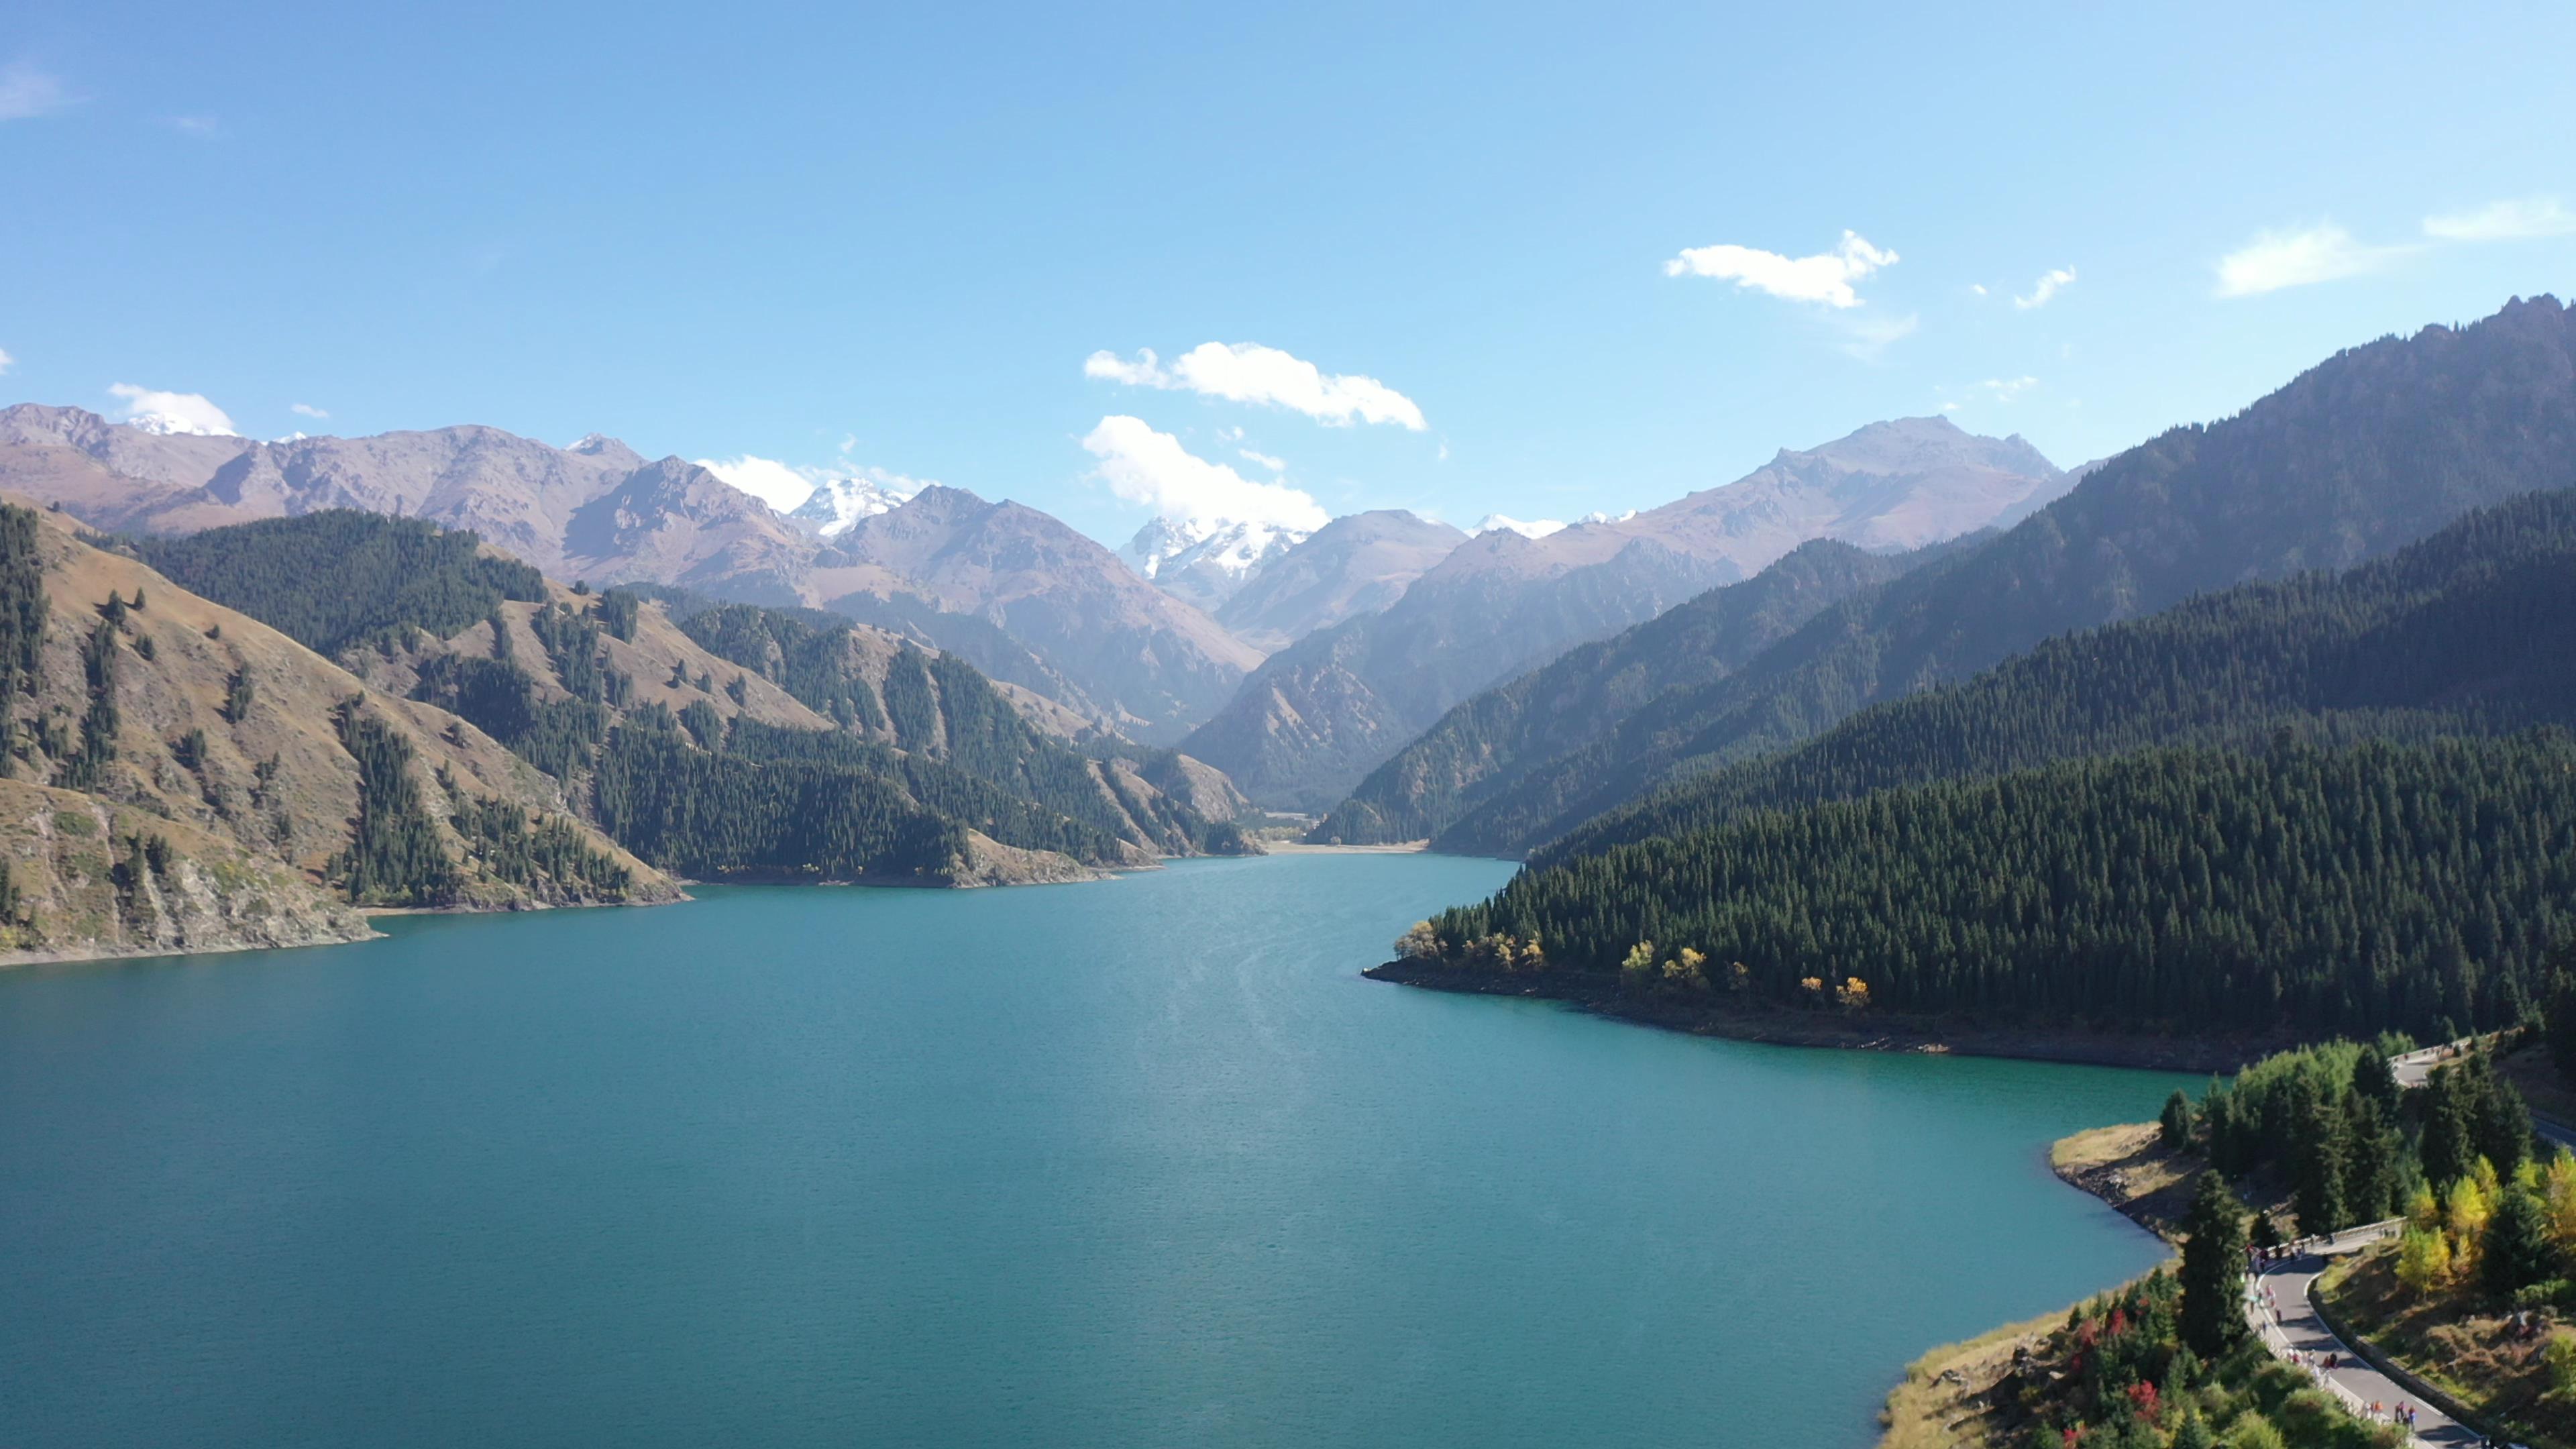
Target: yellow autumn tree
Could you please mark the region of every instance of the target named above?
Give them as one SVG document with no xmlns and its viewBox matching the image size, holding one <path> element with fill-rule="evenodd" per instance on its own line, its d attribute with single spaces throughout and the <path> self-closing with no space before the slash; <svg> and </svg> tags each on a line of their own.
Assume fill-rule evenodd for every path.
<svg viewBox="0 0 2576 1449">
<path fill-rule="evenodd" d="M 2407 1203 L 2405 1215 L 2411 1227 L 2428 1232 L 2439 1231 L 2444 1227 L 2442 1204 L 2430 1185 L 2419 1184 Z"/>
<path fill-rule="evenodd" d="M 1751 969 L 1742 961 L 1733 962 L 1728 971 L 1728 989 L 1732 992 L 1740 994 L 1750 990 Z"/>
<path fill-rule="evenodd" d="M 1622 960 L 1621 973 L 1623 984 L 1634 988 L 1649 985 L 1655 980 L 1657 973 L 1654 942 L 1642 941 L 1633 946 Z"/>
<path fill-rule="evenodd" d="M 2419 1298 L 2447 1287 L 2452 1275 L 2453 1257 L 2447 1237 L 2443 1232 L 2409 1228 L 2404 1232 L 2400 1243 L 2396 1274 L 2402 1286 Z"/>
<path fill-rule="evenodd" d="M 2485 1230 L 2493 1215 L 2494 1199 L 2473 1176 L 2455 1182 L 2445 1199 L 2445 1221 L 2455 1271 L 2464 1276 L 2475 1272 Z M 2496 1175 L 2490 1165 L 2485 1175 L 2491 1179 Z"/>
<path fill-rule="evenodd" d="M 2541 1174 L 2540 1195 L 2543 1203 L 2550 1239 L 2563 1249 L 2576 1249 L 2576 1156 L 2563 1149 L 2550 1160 Z"/>
<path fill-rule="evenodd" d="M 1394 949 L 1398 958 L 1405 960 L 1421 960 L 1436 957 L 1439 953 L 1439 944 L 1431 923 L 1426 920 L 1416 922 L 1395 940 Z"/>
<path fill-rule="evenodd" d="M 1667 960 L 1663 966 L 1664 981 L 1667 986 L 1686 990 L 1706 990 L 1708 985 L 1704 971 L 1705 955 L 1691 948 L 1683 947 L 1674 959 Z"/>
<path fill-rule="evenodd" d="M 1848 977 L 1835 993 L 1837 1003 L 1846 1009 L 1855 1011 L 1867 1008 L 1870 1003 L 1870 993 L 1866 982 L 1856 977 Z"/>
</svg>

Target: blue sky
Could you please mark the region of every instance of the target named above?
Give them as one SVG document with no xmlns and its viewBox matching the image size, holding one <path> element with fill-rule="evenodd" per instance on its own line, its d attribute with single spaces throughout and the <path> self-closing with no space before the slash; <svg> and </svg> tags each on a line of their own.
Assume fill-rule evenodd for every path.
<svg viewBox="0 0 2576 1449">
<path fill-rule="evenodd" d="M 248 435 L 487 423 L 559 442 L 603 430 L 645 451 L 931 478 L 1042 506 L 1115 543 L 1164 503 L 1300 514 L 1407 505 L 1459 521 L 1649 506 L 1876 419 L 1943 410 L 1974 431 L 2022 433 L 2063 464 L 2118 450 L 2171 423 L 2225 416 L 2337 348 L 2576 285 L 2575 7 L 2161 6 L 1630 8 L 1613 5 L 1063 7 L 193 6 L 18 0 L 1 38 L 0 397 L 125 411 L 143 390 L 203 396 Z"/>
</svg>

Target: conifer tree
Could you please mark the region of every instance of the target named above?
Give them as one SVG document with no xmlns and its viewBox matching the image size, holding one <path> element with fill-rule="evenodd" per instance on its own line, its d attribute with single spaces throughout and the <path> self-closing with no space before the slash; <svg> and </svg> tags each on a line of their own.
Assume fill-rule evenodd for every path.
<svg viewBox="0 0 2576 1449">
<path fill-rule="evenodd" d="M 2229 1351 L 2247 1332 L 2241 1304 L 2246 1261 L 2245 1215 L 2234 1193 L 2215 1171 L 2201 1174 L 2184 1227 L 2186 1235 L 2179 1276 L 2182 1288 L 2181 1331 L 2185 1344 L 2204 1359 L 2215 1360 Z"/>
<path fill-rule="evenodd" d="M 2293 1205 L 2303 1234 L 2332 1233 L 2350 1222 L 2344 1192 L 2349 1154 L 2341 1111 L 2329 1103 L 2311 1096 L 2296 1119 L 2297 1140 L 2300 1144 Z"/>
<path fill-rule="evenodd" d="M 2190 1147 L 2193 1134 L 2193 1112 L 2190 1100 L 2186 1093 L 2177 1089 L 2167 1100 L 2160 1116 L 2160 1131 L 2163 1144 L 2169 1149 L 2180 1150 Z"/>
<path fill-rule="evenodd" d="M 2355 1093 L 2373 1102 L 2384 1116 L 2393 1116 L 2399 1107 L 2402 1092 L 2387 1056 L 2377 1046 L 2365 1046 L 2355 1064 L 2352 1086 Z"/>
<path fill-rule="evenodd" d="M 2545 1211 L 2539 1199 L 2516 1184 L 2504 1184 L 2479 1246 L 2480 1273 L 2489 1292 L 2505 1298 L 2524 1287 L 2554 1277 L 2559 1254 L 2549 1238 Z"/>
</svg>

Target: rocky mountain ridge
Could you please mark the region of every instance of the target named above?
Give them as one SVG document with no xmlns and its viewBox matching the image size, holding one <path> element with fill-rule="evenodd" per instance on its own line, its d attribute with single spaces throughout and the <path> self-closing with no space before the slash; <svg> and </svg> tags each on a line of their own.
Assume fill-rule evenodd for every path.
<svg viewBox="0 0 2576 1449">
<path fill-rule="evenodd" d="M 1914 548 L 2019 518 L 2063 491 L 2065 475 L 2024 441 L 1969 435 L 1941 417 L 1876 423 L 1813 450 L 1787 451 L 1746 477 L 1631 516 L 1576 523 L 1535 537 L 1503 526 L 1462 541 L 1385 609 L 1308 636 L 1267 659 L 1219 714 L 1183 742 L 1182 749 L 1219 767 L 1262 804 L 1321 812 L 1346 795 L 1370 770 L 1464 699 L 1588 642 L 1645 621 L 1704 591 L 1748 577 L 1811 539 L 1833 539 L 1879 553 Z"/>
<path fill-rule="evenodd" d="M 897 615 L 931 641 L 1112 728 L 1168 743 L 1211 710 L 1260 657 L 1192 606 L 1139 580 L 1107 549 L 1037 510 L 933 485 L 909 497 L 858 479 L 847 490 L 818 489 L 805 517 L 783 517 L 701 465 L 675 457 L 647 460 L 616 440 L 593 435 L 566 449 L 478 425 L 354 438 L 310 437 L 270 443 L 230 436 L 158 435 L 76 408 L 21 404 L 0 410 L 0 486 L 52 503 L 99 529 L 161 536 L 337 508 L 419 518 L 470 531 L 559 579 L 677 585 L 725 598 L 775 605 L 849 605 L 872 623 Z"/>
<path fill-rule="evenodd" d="M 1525 773 L 1442 833 L 1455 848 L 1519 853 L 1558 839 L 1627 839 L 1623 817 L 1657 818 L 1712 779 L 1711 769 L 1795 746 L 1863 708 L 1971 676 L 2057 635 L 2146 616 L 2199 594 L 2313 570 L 2339 570 L 2393 552 L 2475 510 L 2530 491 L 2576 485 L 2576 313 L 2549 296 L 2511 302 L 2495 315 L 2462 327 L 2437 326 L 2338 352 L 2229 419 L 2169 431 L 2092 468 L 2064 495 L 1994 538 L 1843 601 L 1726 677 L 1676 686 L 1646 700 L 1596 740 Z"/>
</svg>

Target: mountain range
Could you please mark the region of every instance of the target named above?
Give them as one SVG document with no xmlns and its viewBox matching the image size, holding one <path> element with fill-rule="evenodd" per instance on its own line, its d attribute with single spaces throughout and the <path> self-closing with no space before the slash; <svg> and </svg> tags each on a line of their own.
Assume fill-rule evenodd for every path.
<svg viewBox="0 0 2576 1449">
<path fill-rule="evenodd" d="M 2431 756 L 2415 746 L 2576 718 L 2561 655 L 2576 449 L 2576 315 L 2547 297 L 2338 353 L 2242 412 L 2065 473 L 2017 438 L 1976 438 L 1935 417 L 1876 424 L 1655 510 L 1472 534 L 1396 509 L 1352 515 L 1297 536 L 1214 526 L 1149 528 L 1123 558 L 1038 510 L 952 488 L 846 478 L 782 516 L 701 465 L 593 437 L 560 449 L 486 428 L 270 442 L 132 427 L 63 407 L 1 409 L 0 589 L 0 835 L 0 952 L 69 955 L 351 939 L 365 905 L 500 907 L 672 899 L 680 877 L 969 884 L 1075 878 L 1175 855 L 1254 849 L 1232 822 L 1256 804 L 1327 812 L 1309 838 L 1530 856 L 1585 913 L 1595 953 L 1617 946 L 1617 872 L 1709 849 L 1669 845 L 1878 794 L 1963 841 L 1994 798 L 1948 787 L 2027 771 L 2166 810 L 2161 778 L 2316 790 L 2346 766 L 2247 771 L 2187 754 L 2090 773 L 2079 762 L 2142 750 L 2260 751 L 2378 739 L 2425 788 L 2505 789 L 2549 749 Z"/>
<path fill-rule="evenodd" d="M 2576 315 L 2549 297 L 2517 302 L 2467 328 L 2435 327 L 2340 352 L 2231 419 L 2176 429 L 2090 469 L 2069 492 L 2008 531 L 1842 600 L 1740 667 L 1713 675 L 1702 661 L 1658 655 L 1646 629 L 1612 648 L 1675 683 L 1640 700 L 1611 702 L 1584 742 L 1559 752 L 1504 744 L 1471 808 L 1444 824 L 1440 795 L 1460 773 L 1441 761 L 1483 749 L 1474 720 L 1502 704 L 1481 701 L 1425 740 L 1422 753 L 1372 780 L 1331 819 L 1331 832 L 1358 841 L 1430 827 L 1440 849 L 1520 855 L 1583 827 L 1573 850 L 1651 830 L 1711 767 L 1795 745 L 1863 707 L 1974 674 L 2057 634 L 2151 614 L 2205 591 L 2312 570 L 2345 568 L 2411 543 L 2469 511 L 2530 490 L 2576 484 Z M 1627 826 L 1618 807 L 1640 798 L 1658 803 Z"/>
<path fill-rule="evenodd" d="M 906 498 L 863 480 L 816 491 L 803 518 L 783 517 L 701 465 L 672 456 L 648 461 L 616 440 L 592 436 L 568 449 L 472 425 L 354 439 L 304 438 L 269 443 L 229 436 L 158 435 L 78 409 L 23 404 L 0 410 L 0 486 L 59 504 L 86 523 L 113 531 L 165 535 L 339 507 L 425 519 L 476 534 L 558 578 L 682 586 L 716 596 L 777 605 L 853 605 L 934 647 L 953 650 L 1089 716 L 1103 728 L 1169 741 L 1206 716 L 1261 657 L 1184 601 L 1140 580 L 1107 549 L 1042 512 L 933 486 Z"/>
<path fill-rule="evenodd" d="M 1976 444 L 1937 419 L 1885 425 L 1659 510 L 1562 526 L 1500 525 L 1476 536 L 1395 510 L 1353 514 L 1313 531 L 1235 522 L 1154 519 L 1118 554 L 1040 511 L 955 489 L 861 476 L 827 478 L 785 515 L 727 483 L 713 467 L 672 456 L 653 460 L 599 434 L 562 448 L 485 427 L 271 441 L 154 432 L 73 408 L 23 404 L 0 410 L 0 484 L 61 505 L 88 524 L 156 536 L 341 507 L 463 527 L 558 578 L 677 587 L 718 599 L 827 608 L 899 633 L 1080 715 L 1097 734 L 1200 749 L 1219 753 L 1271 803 L 1322 806 L 1467 691 L 1645 616 L 1816 535 L 1881 549 L 2010 516 L 2055 474 L 2017 439 Z M 1419 580 L 1431 581 L 1411 610 L 1345 641 L 1321 634 L 1398 608 Z M 1246 677 L 1287 650 L 1263 679 Z"/>
<path fill-rule="evenodd" d="M 1534 537 L 1510 528 L 1489 529 L 1459 544 L 1387 607 L 1311 634 L 1265 660 L 1219 714 L 1184 740 L 1182 749 L 1227 771 L 1250 796 L 1268 805 L 1321 812 L 1458 702 L 1580 645 L 1651 618 L 1709 588 L 1743 579 L 1812 539 L 1836 539 L 1875 552 L 1910 549 L 2018 519 L 2062 492 L 2067 476 L 2023 440 L 1976 437 L 1936 416 L 1875 424 L 1816 449 L 1782 453 L 1742 479 L 1625 518 L 1577 523 Z"/>
<path fill-rule="evenodd" d="M 1866 1014 L 1867 1031 L 1945 1040 L 1964 1028 L 2149 1032 L 2206 1041 L 2405 1032 L 2447 1038 L 2526 1020 L 2564 983 L 2576 877 L 2576 649 L 2576 313 L 2542 296 L 2465 327 L 2435 327 L 2340 352 L 2230 419 L 2172 431 L 2107 461 L 2022 524 L 1902 560 L 1761 647 L 1734 627 L 1791 584 L 1775 568 L 1461 705 L 1317 828 L 1353 836 L 1431 829 L 1435 848 L 1528 854 L 1528 866 L 1491 899 L 1417 925 L 1381 976 L 1463 989 L 1563 996 L 1674 1026 L 1793 1034 Z M 1598 712 L 1557 704 L 1589 689 Z M 1789 562 L 1829 563 L 1812 543 Z"/>
</svg>

